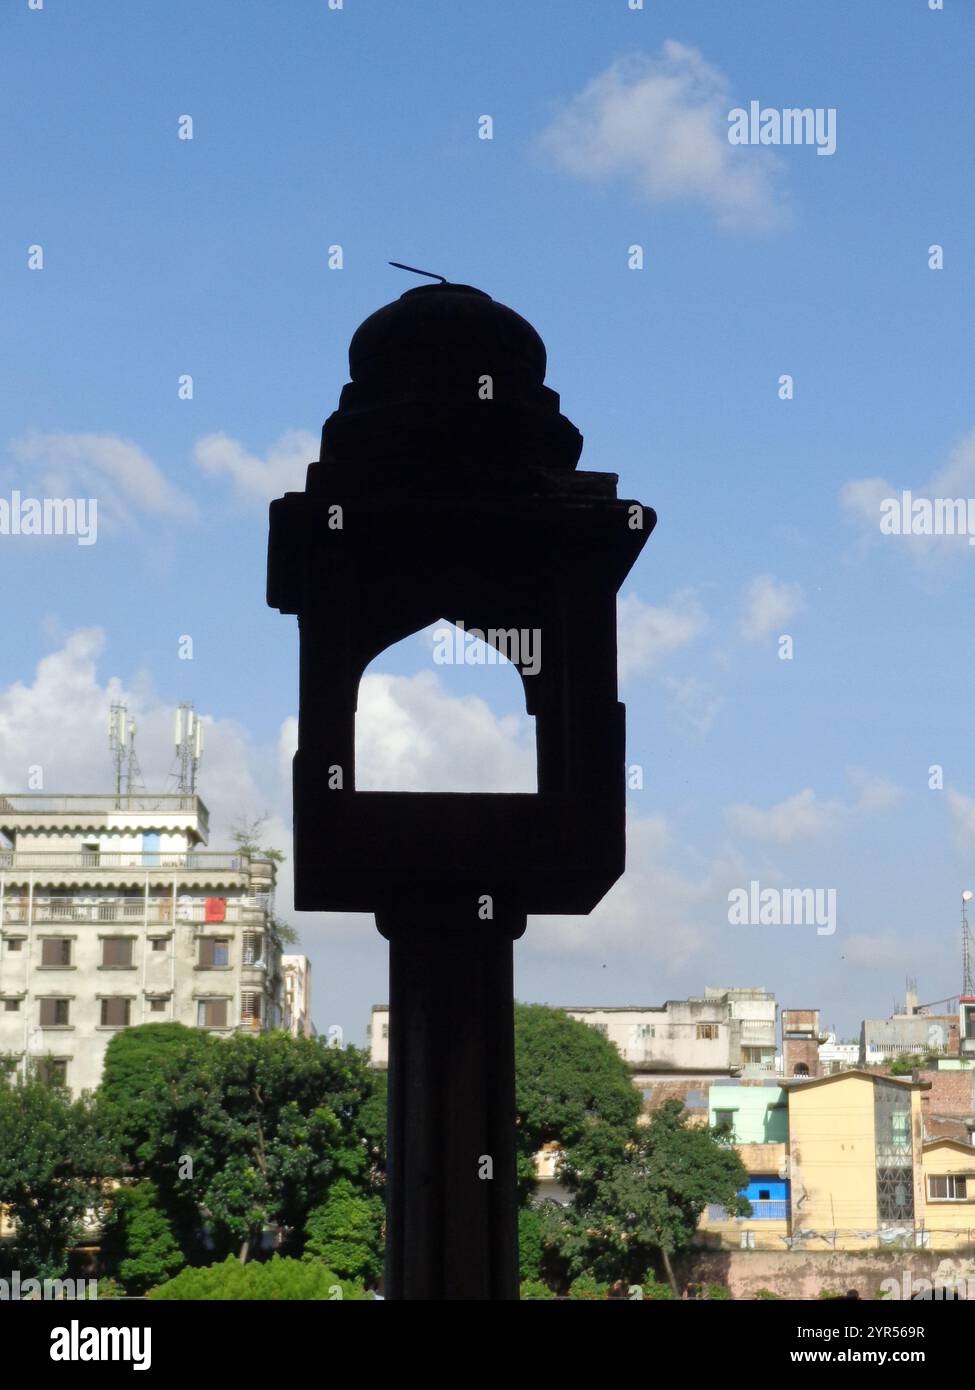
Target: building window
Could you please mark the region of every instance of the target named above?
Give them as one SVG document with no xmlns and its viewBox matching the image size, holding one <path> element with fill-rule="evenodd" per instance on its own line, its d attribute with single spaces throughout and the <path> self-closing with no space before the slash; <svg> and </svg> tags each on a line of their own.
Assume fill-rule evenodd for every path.
<svg viewBox="0 0 975 1390">
<path fill-rule="evenodd" d="M 4 1001 L 4 1012 L 14 1012 L 19 1011 L 21 1002 L 20 998 L 6 998 Z"/>
<path fill-rule="evenodd" d="M 598 1022 L 592 1025 L 594 1029 L 604 1037 L 608 1036 L 608 1027 L 606 1023 Z"/>
<path fill-rule="evenodd" d="M 40 1027 L 63 1027 L 69 1025 L 69 1015 L 70 1001 L 66 999 L 45 998 L 40 1000 Z"/>
<path fill-rule="evenodd" d="M 731 1109 L 716 1109 L 714 1112 L 714 1128 L 723 1136 L 730 1138 L 734 1132 L 734 1122 L 735 1112 Z"/>
<path fill-rule="evenodd" d="M 247 966 L 253 966 L 263 961 L 263 934 L 257 933 L 245 933 L 243 937 L 243 964 Z"/>
<path fill-rule="evenodd" d="M 102 967 L 131 967 L 133 942 L 131 937 L 105 937 L 102 941 Z"/>
<path fill-rule="evenodd" d="M 6 945 L 8 952 L 20 952 L 22 948 L 22 938 L 10 938 L 6 940 Z"/>
<path fill-rule="evenodd" d="M 934 1201 L 967 1201 L 967 1178 L 950 1175 L 928 1177 L 928 1199 Z"/>
<path fill-rule="evenodd" d="M 797 1077 L 807 1077 L 809 1074 L 808 1064 L 799 1062 L 794 1066 L 793 1075 Z"/>
<path fill-rule="evenodd" d="M 41 1058 L 35 1064 L 35 1073 L 37 1077 L 43 1084 L 63 1086 L 67 1085 L 67 1059 Z"/>
<path fill-rule="evenodd" d="M 70 938 L 45 938 L 42 942 L 42 957 L 41 964 L 45 967 L 66 967 L 71 965 L 71 959 L 72 943 Z"/>
<path fill-rule="evenodd" d="M 255 992 L 242 992 L 241 1001 L 241 1019 L 243 1023 L 255 1024 L 261 1021 L 261 995 Z"/>
<path fill-rule="evenodd" d="M 227 1007 L 228 1001 L 224 999 L 198 1000 L 198 1011 L 197 1026 L 207 1028 L 225 1028 L 227 1024 Z"/>
<path fill-rule="evenodd" d="M 131 1001 L 127 998 L 101 998 L 101 1027 L 128 1027 L 130 1020 L 130 1009 Z"/>
<path fill-rule="evenodd" d="M 229 938 L 201 937 L 199 945 L 199 963 L 201 967 L 215 968 L 226 967 L 229 963 Z"/>
<path fill-rule="evenodd" d="M 697 1040 L 714 1040 L 718 1038 L 718 1025 L 715 1023 L 700 1023 L 696 1025 L 696 1036 Z"/>
<path fill-rule="evenodd" d="M 154 998 L 149 1001 L 150 1011 L 154 1013 L 165 1012 L 165 1000 L 161 998 Z"/>
</svg>

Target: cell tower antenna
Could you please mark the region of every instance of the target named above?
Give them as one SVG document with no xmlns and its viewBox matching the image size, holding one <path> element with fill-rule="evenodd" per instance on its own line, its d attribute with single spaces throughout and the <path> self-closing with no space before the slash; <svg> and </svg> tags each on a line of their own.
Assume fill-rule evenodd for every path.
<svg viewBox="0 0 975 1390">
<path fill-rule="evenodd" d="M 109 719 L 109 743 L 113 766 L 114 794 L 119 803 L 123 798 L 145 789 L 135 747 L 136 723 L 129 718 L 126 704 L 120 702 L 111 705 Z"/>
<path fill-rule="evenodd" d="M 175 715 L 174 738 L 179 768 L 178 773 L 178 789 L 184 795 L 195 796 L 198 771 L 203 749 L 203 722 L 196 716 L 191 702 L 179 705 Z"/>
<path fill-rule="evenodd" d="M 975 984 L 972 973 L 972 941 L 967 912 L 968 903 L 973 899 L 973 892 L 967 889 L 962 892 L 962 952 L 963 982 L 962 991 L 963 995 L 970 998 L 975 996 Z"/>
</svg>

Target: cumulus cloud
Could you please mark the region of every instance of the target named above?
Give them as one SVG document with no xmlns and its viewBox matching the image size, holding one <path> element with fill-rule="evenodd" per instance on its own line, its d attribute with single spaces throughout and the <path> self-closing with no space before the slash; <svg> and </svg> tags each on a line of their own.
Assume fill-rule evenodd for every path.
<svg viewBox="0 0 975 1390">
<path fill-rule="evenodd" d="M 779 580 L 765 573 L 753 579 L 746 590 L 742 615 L 739 622 L 739 632 L 746 641 L 760 641 L 771 635 L 780 633 L 785 625 L 802 610 L 804 604 L 803 593 L 800 585 Z"/>
<path fill-rule="evenodd" d="M 232 481 L 236 495 L 246 501 L 264 504 L 288 491 L 303 490 L 308 463 L 318 458 L 319 441 L 306 431 L 296 429 L 287 431 L 270 447 L 264 457 L 249 453 L 240 442 L 221 432 L 212 433 L 199 439 L 194 446 L 195 461 L 204 473 L 214 477 L 226 476 Z"/>
<path fill-rule="evenodd" d="M 616 62 L 596 77 L 559 112 L 540 138 L 540 146 L 568 174 L 591 181 L 626 180 L 646 201 L 695 203 L 706 207 L 727 228 L 767 230 L 781 225 L 787 218 L 773 181 L 780 162 L 765 148 L 732 146 L 728 140 L 728 115 L 732 105 L 727 78 L 694 48 L 668 39 L 658 56 L 634 55 Z"/>
<path fill-rule="evenodd" d="M 910 491 L 914 500 L 931 500 L 966 501 L 975 497 L 975 428 L 963 436 L 951 450 L 944 464 L 921 483 L 896 485 L 884 477 L 876 476 L 852 480 L 843 485 L 840 492 L 840 503 L 847 516 L 859 529 L 865 541 L 879 536 L 889 546 L 897 547 L 916 561 L 922 562 L 969 550 L 968 534 L 964 527 L 956 527 L 960 534 L 934 535 L 913 534 L 885 535 L 881 532 L 882 504 L 888 499 L 900 500 L 904 491 Z"/>
<path fill-rule="evenodd" d="M 783 844 L 815 838 L 834 828 L 843 811 L 841 804 L 834 801 L 820 802 L 811 788 L 805 789 L 765 809 L 744 802 L 727 807 L 726 818 L 732 829 L 748 837 Z"/>
<path fill-rule="evenodd" d="M 10 484 L 19 488 L 22 494 L 63 498 L 82 496 L 97 499 L 99 524 L 115 530 L 130 524 L 140 515 L 183 521 L 195 519 L 197 512 L 193 501 L 172 485 L 152 459 L 133 442 L 116 436 L 90 433 L 49 433 L 31 432 L 11 442 L 10 452 L 18 467 L 3 470 Z"/>
<path fill-rule="evenodd" d="M 361 681 L 356 722 L 356 786 L 362 790 L 457 791 L 536 791 L 537 784 L 533 725 L 526 715 L 496 716 L 482 699 L 475 696 L 450 696 L 435 673 L 424 672 L 411 676 L 368 674 Z"/>
<path fill-rule="evenodd" d="M 766 808 L 747 803 L 737 803 L 726 808 L 725 819 L 732 830 L 749 838 L 781 845 L 819 838 L 847 824 L 852 816 L 882 813 L 900 804 L 904 797 L 904 790 L 888 780 L 859 768 L 854 768 L 847 771 L 855 793 L 853 800 L 830 799 L 820 800 L 809 787 Z"/>
<path fill-rule="evenodd" d="M 691 642 L 703 632 L 708 623 L 701 605 L 690 591 L 682 591 L 673 598 L 668 606 L 654 606 L 643 603 L 635 594 L 628 594 L 618 604 L 618 658 L 619 672 L 622 679 L 657 667 L 665 659 Z"/>
<path fill-rule="evenodd" d="M 579 956 L 604 956 L 609 952 L 633 955 L 655 966 L 658 974 L 676 975 L 689 964 L 713 953 L 715 923 L 727 924 L 727 888 L 741 872 L 740 866 L 722 856 L 698 860 L 679 843 L 665 816 L 655 815 L 627 820 L 627 871 L 589 917 L 554 916 L 533 918 L 522 949 L 536 953 L 560 952 Z"/>
<path fill-rule="evenodd" d="M 975 800 L 951 788 L 947 788 L 945 795 L 953 832 L 953 838 L 957 849 L 963 853 L 968 854 L 975 848 Z"/>
<path fill-rule="evenodd" d="M 704 682 L 693 676 L 680 677 L 665 673 L 661 682 L 671 697 L 671 707 L 696 735 L 703 737 L 709 732 L 716 717 L 725 702 L 723 697 L 717 694 Z"/>
</svg>

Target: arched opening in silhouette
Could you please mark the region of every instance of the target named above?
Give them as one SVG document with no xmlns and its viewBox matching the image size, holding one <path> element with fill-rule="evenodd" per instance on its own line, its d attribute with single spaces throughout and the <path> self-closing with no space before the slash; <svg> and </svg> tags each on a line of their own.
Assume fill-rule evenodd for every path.
<svg viewBox="0 0 975 1390">
<path fill-rule="evenodd" d="M 809 1076 L 809 1069 L 807 1064 L 801 1062 L 794 1065 L 793 1075 L 798 1077 L 805 1076 Z"/>
<path fill-rule="evenodd" d="M 355 726 L 356 789 L 360 791 L 457 792 L 537 792 L 536 720 L 526 712 L 524 683 L 518 668 L 493 646 L 445 619 L 439 622 L 392 645 L 372 660 L 364 673 L 359 687 Z"/>
</svg>

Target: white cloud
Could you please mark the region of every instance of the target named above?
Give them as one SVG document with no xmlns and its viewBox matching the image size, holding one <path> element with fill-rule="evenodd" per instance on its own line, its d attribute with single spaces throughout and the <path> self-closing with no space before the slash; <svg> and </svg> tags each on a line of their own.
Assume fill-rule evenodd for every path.
<svg viewBox="0 0 975 1390">
<path fill-rule="evenodd" d="M 594 181 L 626 178 L 647 201 L 699 203 L 710 209 L 723 227 L 768 230 L 784 223 L 784 209 L 772 182 L 780 162 L 765 148 L 731 146 L 728 140 L 728 115 L 732 105 L 727 78 L 692 47 L 667 39 L 658 58 L 636 55 L 620 60 L 598 75 L 558 114 L 540 138 L 540 145 L 568 174 Z"/>
<path fill-rule="evenodd" d="M 675 976 L 689 964 L 713 953 L 715 922 L 723 930 L 727 923 L 727 887 L 740 875 L 741 867 L 722 857 L 695 862 L 681 869 L 677 863 L 689 855 L 677 842 L 664 815 L 627 819 L 627 871 L 589 916 L 533 917 L 521 949 L 539 954 L 554 953 L 605 959 L 608 953 L 629 955 L 654 964 L 657 975 Z"/>
<path fill-rule="evenodd" d="M 902 788 L 890 781 L 860 768 L 850 768 L 847 773 L 856 793 L 853 801 L 847 802 L 838 799 L 820 800 L 809 787 L 765 809 L 745 802 L 726 807 L 725 818 L 731 829 L 749 838 L 781 845 L 818 838 L 848 824 L 851 817 L 858 815 L 867 816 L 892 809 L 901 803 L 905 794 Z"/>
<path fill-rule="evenodd" d="M 688 644 L 703 632 L 707 625 L 707 619 L 700 604 L 690 591 L 682 591 L 674 596 L 669 606 L 657 607 L 645 604 L 635 594 L 629 594 L 618 603 L 618 658 L 619 672 L 622 679 L 658 666 L 664 659 Z"/>
<path fill-rule="evenodd" d="M 851 769 L 849 775 L 857 793 L 854 809 L 867 814 L 889 810 L 901 804 L 906 794 L 904 789 L 887 779 L 870 773 L 862 769 Z"/>
<path fill-rule="evenodd" d="M 812 789 L 807 788 L 765 809 L 746 803 L 740 803 L 729 806 L 725 814 L 731 829 L 751 838 L 782 844 L 815 838 L 834 828 L 845 810 L 837 801 L 820 802 Z"/>
<path fill-rule="evenodd" d="M 198 515 L 193 501 L 172 485 L 148 455 L 133 442 L 111 435 L 33 432 L 13 441 L 9 449 L 20 468 L 3 470 L 23 494 L 63 498 L 82 496 L 97 499 L 99 524 L 114 529 L 131 524 L 138 515 L 159 516 L 179 521 L 192 520 Z"/>
<path fill-rule="evenodd" d="M 204 472 L 212 476 L 225 475 L 232 480 L 237 495 L 243 499 L 265 503 L 289 491 L 303 490 L 307 466 L 318 457 L 319 441 L 304 430 L 288 430 L 272 445 L 264 458 L 247 452 L 241 443 L 220 432 L 209 434 L 196 441 L 194 452 L 196 463 Z"/>
<path fill-rule="evenodd" d="M 967 534 L 947 535 L 883 535 L 880 530 L 881 505 L 887 498 L 900 499 L 903 491 L 910 491 L 914 499 L 968 500 L 975 497 L 975 428 L 952 448 L 945 463 L 920 484 L 896 485 L 880 476 L 850 480 L 840 490 L 840 503 L 850 519 L 858 526 L 864 539 L 881 538 L 886 545 L 899 548 L 919 562 L 969 550 Z"/>
<path fill-rule="evenodd" d="M 513 715 L 497 718 L 485 702 L 476 696 L 450 696 L 435 673 L 423 672 L 413 676 L 367 674 L 360 685 L 356 725 L 356 787 L 361 790 L 462 791 L 536 791 L 536 756 L 533 725 L 527 716 Z"/>
<path fill-rule="evenodd" d="M 746 590 L 744 608 L 739 624 L 739 632 L 746 641 L 758 641 L 781 632 L 784 626 L 805 607 L 801 585 L 778 580 L 767 573 L 754 578 Z"/>
<path fill-rule="evenodd" d="M 963 853 L 968 854 L 975 850 L 975 800 L 948 787 L 945 794 L 956 848 Z"/>
<path fill-rule="evenodd" d="M 702 737 L 708 733 L 717 714 L 725 702 L 723 697 L 715 694 L 709 686 L 694 676 L 681 677 L 665 674 L 662 678 L 662 683 L 672 697 L 672 706 L 696 734 Z"/>
</svg>

